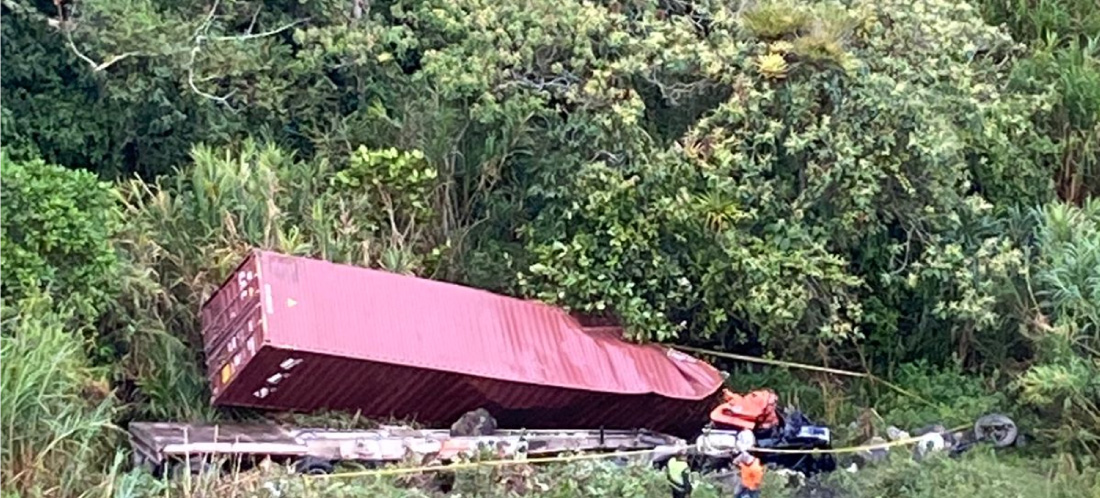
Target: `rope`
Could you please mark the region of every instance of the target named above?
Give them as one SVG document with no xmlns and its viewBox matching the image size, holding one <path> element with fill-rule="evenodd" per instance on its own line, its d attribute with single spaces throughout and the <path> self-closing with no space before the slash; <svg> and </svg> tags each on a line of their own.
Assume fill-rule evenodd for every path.
<svg viewBox="0 0 1100 498">
<path fill-rule="evenodd" d="M 764 358 L 735 354 L 686 346 L 672 345 L 665 345 L 668 347 L 694 353 L 727 358 L 742 361 L 777 366 L 829 373 L 838 375 L 862 378 L 870 378 L 874 376 L 865 372 L 858 372 L 832 368 Z"/>
<path fill-rule="evenodd" d="M 713 356 L 754 363 L 819 372 L 865 379 L 881 384 L 894 391 L 922 402 L 933 407 L 939 406 L 927 399 L 873 374 L 868 372 L 860 372 L 778 360 L 757 357 L 677 345 L 665 345 L 668 347 L 698 354 Z"/>
</svg>

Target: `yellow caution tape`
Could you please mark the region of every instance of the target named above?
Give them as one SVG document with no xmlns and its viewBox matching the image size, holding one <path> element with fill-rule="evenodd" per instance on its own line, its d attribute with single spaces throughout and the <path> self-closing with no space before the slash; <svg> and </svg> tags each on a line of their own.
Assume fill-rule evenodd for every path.
<svg viewBox="0 0 1100 498">
<path fill-rule="evenodd" d="M 516 465 L 551 463 L 562 463 L 585 460 L 594 460 L 643 455 L 657 452 L 657 449 L 648 449 L 621 452 L 584 454 L 552 457 L 542 457 L 522 459 L 490 460 L 456 463 L 444 465 L 437 465 L 414 467 L 400 467 L 333 474 L 312 475 L 308 477 L 323 479 L 337 477 L 342 478 L 355 477 L 386 476 L 432 472 L 439 472 L 472 469 L 482 467 L 496 467 Z"/>
<path fill-rule="evenodd" d="M 338 478 L 375 477 L 475 469 L 482 467 L 503 467 L 507 466 L 552 463 L 564 463 L 587 460 L 595 460 L 644 455 L 659 452 L 690 450 L 688 446 L 682 447 L 639 450 L 608 453 L 599 453 L 537 458 L 478 461 L 415 467 L 401 467 L 331 474 L 309 475 L 305 477 L 321 479 Z M 830 449 L 809 449 L 805 450 L 793 449 L 753 448 L 749 452 L 756 453 L 787 454 L 805 454 L 809 455 L 853 453 L 878 449 L 885 449 L 917 443 L 924 440 L 925 436 L 910 437 L 888 442 Z M 969 428 L 973 424 L 967 424 L 947 431 L 952 433 Z"/>
<path fill-rule="evenodd" d="M 854 453 L 879 449 L 887 449 L 898 446 L 902 446 L 917 443 L 924 440 L 928 435 L 923 436 L 903 438 L 894 441 L 839 448 L 805 450 L 787 449 L 761 448 L 754 448 L 750 451 L 756 453 L 789 454 L 833 454 Z M 968 424 L 946 431 L 952 433 L 969 428 L 973 424 Z"/>
</svg>

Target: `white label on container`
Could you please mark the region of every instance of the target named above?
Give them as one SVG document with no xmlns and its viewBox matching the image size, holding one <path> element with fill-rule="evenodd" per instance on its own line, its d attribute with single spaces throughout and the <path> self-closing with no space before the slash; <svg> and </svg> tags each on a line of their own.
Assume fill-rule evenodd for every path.
<svg viewBox="0 0 1100 498">
<path fill-rule="evenodd" d="M 279 366 L 284 370 L 289 370 L 295 367 L 303 361 L 300 359 L 294 358 L 290 358 L 283 361 Z"/>
</svg>

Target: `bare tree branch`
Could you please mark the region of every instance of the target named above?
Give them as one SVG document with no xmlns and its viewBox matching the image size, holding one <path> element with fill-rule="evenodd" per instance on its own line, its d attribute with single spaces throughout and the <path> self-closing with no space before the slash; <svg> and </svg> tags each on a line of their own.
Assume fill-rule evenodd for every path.
<svg viewBox="0 0 1100 498">
<path fill-rule="evenodd" d="M 220 0 L 215 0 L 205 19 L 196 29 L 192 38 L 195 42 L 198 42 L 199 38 L 208 30 L 218 7 L 220 3 Z"/>
<path fill-rule="evenodd" d="M 194 64 L 197 53 L 202 49 L 197 45 L 190 51 L 190 58 L 187 66 L 188 76 L 188 83 L 191 89 L 197 94 L 203 97 L 224 105 L 231 107 L 228 102 L 228 100 L 236 91 L 232 90 L 228 93 L 222 96 L 217 96 L 201 90 L 196 86 L 194 76 Z"/>
<path fill-rule="evenodd" d="M 254 13 L 252 17 L 248 28 L 246 32 L 248 34 L 252 33 L 256 23 L 258 16 L 263 8 L 262 2 Z"/>
<path fill-rule="evenodd" d="M 515 79 L 498 84 L 495 88 L 497 91 L 516 86 L 522 86 L 538 90 L 545 90 L 550 89 L 565 90 L 581 82 L 581 79 L 567 72 L 560 76 L 550 79 L 544 77 L 514 74 Z"/>
<path fill-rule="evenodd" d="M 138 56 L 143 54 L 136 52 L 127 52 L 122 54 L 116 55 L 105 61 L 94 68 L 94 71 L 101 71 L 114 64 L 122 60 L 132 56 Z"/>
<path fill-rule="evenodd" d="M 49 26 L 62 31 L 69 46 L 72 53 L 85 62 L 91 67 L 93 72 L 100 72 L 121 61 L 129 57 L 143 55 L 141 52 L 132 51 L 121 54 L 115 55 L 100 64 L 82 52 L 76 45 L 72 35 L 73 25 L 69 20 L 64 17 L 64 11 L 59 1 L 54 3 L 59 13 L 57 19 L 46 17 L 46 21 Z M 4 1 L 3 4 L 16 11 L 25 14 L 32 14 L 29 10 L 20 5 L 13 2 Z"/>
<path fill-rule="evenodd" d="M 208 39 L 214 41 L 243 41 L 256 38 L 261 38 L 271 36 L 292 28 L 308 21 L 310 19 L 300 19 L 275 29 L 260 33 L 231 36 L 222 36 L 204 37 L 204 39 Z"/>
<path fill-rule="evenodd" d="M 648 73 L 640 75 L 644 80 L 653 85 L 659 90 L 662 96 L 668 100 L 671 105 L 679 105 L 680 99 L 687 97 L 693 97 L 706 90 L 714 86 L 714 83 L 706 79 L 695 80 L 689 83 L 681 82 L 668 82 L 662 81 L 658 75 L 660 67 L 652 67 Z"/>
<path fill-rule="evenodd" d="M 66 38 L 71 49 L 73 53 L 81 59 L 88 63 L 93 68 L 97 67 L 99 64 L 81 52 L 77 47 L 74 42 L 70 32 L 67 30 L 65 30 Z"/>
<path fill-rule="evenodd" d="M 309 19 L 300 19 L 271 30 L 259 33 L 252 33 L 262 6 L 253 14 L 251 22 L 246 33 L 242 35 L 224 36 L 211 36 L 207 35 L 220 4 L 220 0 L 215 0 L 202 23 L 196 29 L 192 38 L 193 47 L 190 51 L 190 56 L 186 67 L 188 74 L 188 85 L 196 94 L 213 101 L 231 107 L 228 100 L 237 90 L 232 90 L 224 95 L 218 96 L 202 90 L 196 84 L 194 67 L 197 56 L 201 51 L 204 44 L 208 41 L 244 41 L 272 36 L 292 28 L 309 20 Z M 203 78 L 199 81 L 208 81 L 213 78 Z"/>
<path fill-rule="evenodd" d="M 202 23 L 196 29 L 192 38 L 193 46 L 190 52 L 189 60 L 186 66 L 188 77 L 188 86 L 198 95 L 231 108 L 227 100 L 235 93 L 235 89 L 222 96 L 218 96 L 202 90 L 195 84 L 194 67 L 197 54 L 201 51 L 202 45 L 206 38 L 205 33 L 208 31 L 217 10 L 220 4 L 220 0 L 214 0 L 213 4 Z"/>
<path fill-rule="evenodd" d="M 371 4 L 369 0 L 353 0 L 352 16 L 351 16 L 354 21 L 356 21 L 361 18 L 364 14 L 369 15 Z"/>
<path fill-rule="evenodd" d="M 259 33 L 253 33 L 262 5 L 254 12 L 246 34 L 227 36 L 207 36 L 220 5 L 220 0 L 214 0 L 203 20 L 196 28 L 191 39 L 190 55 L 186 66 L 188 86 L 198 95 L 216 102 L 228 105 L 228 99 L 235 93 L 235 89 L 221 97 L 201 90 L 196 83 L 217 79 L 213 77 L 196 79 L 194 68 L 197 56 L 206 42 L 243 41 L 273 36 L 309 21 L 309 18 L 300 19 L 271 30 Z M 154 55 L 138 51 L 130 51 L 112 56 L 99 63 L 79 49 L 72 35 L 74 25 L 71 18 L 75 16 L 75 3 L 68 19 L 60 2 L 54 2 L 58 10 L 56 19 L 44 16 L 48 25 L 62 32 L 72 53 L 90 66 L 93 72 L 100 72 L 130 57 Z M 3 0 L 3 5 L 17 12 L 28 15 L 35 14 L 20 4 L 9 0 Z M 171 53 L 179 53 L 184 50 L 178 50 Z"/>
</svg>

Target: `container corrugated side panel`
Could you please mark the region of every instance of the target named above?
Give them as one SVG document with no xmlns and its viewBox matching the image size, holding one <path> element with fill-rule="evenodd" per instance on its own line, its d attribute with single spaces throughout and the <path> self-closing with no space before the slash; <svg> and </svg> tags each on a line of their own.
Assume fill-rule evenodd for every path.
<svg viewBox="0 0 1100 498">
<path fill-rule="evenodd" d="M 554 307 L 451 284 L 315 260 L 264 253 L 265 294 L 270 283 L 272 307 L 264 311 L 269 321 L 268 335 L 274 345 L 337 356 L 535 384 L 621 394 L 657 394 L 678 399 L 700 399 L 716 392 L 723 381 L 716 369 L 702 362 L 691 361 L 684 355 L 673 356 L 664 348 L 627 343 L 607 332 L 584 328 L 574 318 Z"/>
<path fill-rule="evenodd" d="M 488 408 L 503 428 L 551 429 L 627 429 L 644 428 L 689 436 L 706 422 L 706 415 L 716 400 L 710 397 L 699 400 L 680 400 L 654 395 L 621 395 L 518 383 L 433 370 L 337 357 L 316 353 L 277 348 L 269 345 L 262 349 L 219 400 L 222 404 L 273 410 L 307 412 L 330 410 L 357 412 L 364 417 L 410 419 L 432 426 L 447 426 L 464 413 L 479 408 Z"/>
<path fill-rule="evenodd" d="M 263 312 L 261 258 L 257 252 L 247 258 L 226 280 L 222 287 L 207 301 L 202 311 L 202 325 L 207 372 L 215 400 L 247 365 L 258 352 L 265 340 L 265 323 Z"/>
</svg>

